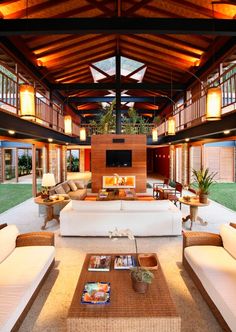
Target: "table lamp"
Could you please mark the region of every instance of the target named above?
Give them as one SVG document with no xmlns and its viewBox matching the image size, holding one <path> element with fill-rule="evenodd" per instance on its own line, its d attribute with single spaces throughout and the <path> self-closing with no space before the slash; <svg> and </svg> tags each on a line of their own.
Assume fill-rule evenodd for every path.
<svg viewBox="0 0 236 332">
<path fill-rule="evenodd" d="M 46 196 L 48 196 L 43 200 L 46 201 L 50 201 L 49 196 L 49 188 L 56 185 L 54 174 L 50 173 L 44 173 L 42 179 L 42 186 L 46 192 Z"/>
</svg>

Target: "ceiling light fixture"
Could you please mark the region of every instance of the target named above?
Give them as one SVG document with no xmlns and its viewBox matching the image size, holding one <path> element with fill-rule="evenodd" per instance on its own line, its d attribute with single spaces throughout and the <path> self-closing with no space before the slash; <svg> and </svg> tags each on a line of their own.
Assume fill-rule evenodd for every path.
<svg viewBox="0 0 236 332">
<path fill-rule="evenodd" d="M 71 135 L 72 133 L 72 117 L 69 115 L 65 115 L 64 118 L 64 130 L 65 134 Z"/>
<path fill-rule="evenodd" d="M 158 140 L 158 130 L 156 127 L 152 129 L 152 140 L 153 142 L 157 142 Z"/>
<path fill-rule="evenodd" d="M 86 141 L 86 129 L 84 127 L 80 127 L 80 141 Z"/>
<path fill-rule="evenodd" d="M 188 142 L 191 140 L 189 138 L 185 138 L 185 141 Z"/>
<path fill-rule="evenodd" d="M 230 133 L 230 130 L 225 130 L 223 133 L 226 135 Z"/>
<path fill-rule="evenodd" d="M 48 142 L 52 143 L 53 141 L 53 139 L 52 138 L 48 138 Z"/>
<path fill-rule="evenodd" d="M 15 131 L 13 130 L 8 130 L 8 132 L 10 135 L 14 135 L 15 133 Z"/>
<path fill-rule="evenodd" d="M 20 114 L 22 118 L 33 121 L 35 120 L 35 90 L 33 86 L 28 84 L 21 84 L 19 89 L 20 99 Z"/>
</svg>

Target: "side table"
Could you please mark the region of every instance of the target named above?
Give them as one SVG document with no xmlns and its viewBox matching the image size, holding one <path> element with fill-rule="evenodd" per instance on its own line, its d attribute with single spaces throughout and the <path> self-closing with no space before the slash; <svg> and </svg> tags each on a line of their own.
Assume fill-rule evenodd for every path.
<svg viewBox="0 0 236 332">
<path fill-rule="evenodd" d="M 193 221 L 194 222 L 198 221 L 202 224 L 200 225 L 207 225 L 207 222 L 202 220 L 202 218 L 198 216 L 198 208 L 201 207 L 208 206 L 210 202 L 208 200 L 207 203 L 200 203 L 198 198 L 192 197 L 191 198 L 189 201 L 185 200 L 182 196 L 182 198 L 179 198 L 179 202 L 190 206 L 190 213 L 186 218 L 182 218 L 182 221 L 185 222 L 188 220 L 192 221 L 191 222 L 190 230 L 192 230 Z"/>
<path fill-rule="evenodd" d="M 48 222 L 54 219 L 58 221 L 58 223 L 60 222 L 59 217 L 59 216 L 54 214 L 54 206 L 64 201 L 64 197 L 60 197 L 57 199 L 55 199 L 55 198 L 50 201 L 45 201 L 44 199 L 39 196 L 34 199 L 34 203 L 45 206 L 46 210 L 46 213 L 43 226 L 40 228 L 43 230 L 45 230 L 47 222 Z M 68 200 L 67 200 L 68 202 L 70 201 Z"/>
</svg>

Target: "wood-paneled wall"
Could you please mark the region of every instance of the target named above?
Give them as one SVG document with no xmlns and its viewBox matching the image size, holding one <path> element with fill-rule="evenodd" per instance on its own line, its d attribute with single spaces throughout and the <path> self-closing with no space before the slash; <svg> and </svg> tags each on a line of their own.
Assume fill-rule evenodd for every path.
<svg viewBox="0 0 236 332">
<path fill-rule="evenodd" d="M 100 135 L 92 136 L 91 143 L 91 160 L 92 182 L 92 192 L 98 192 L 98 190 L 102 188 L 102 175 L 112 175 L 116 173 L 120 175 L 136 175 L 136 192 L 146 192 L 146 182 L 147 178 L 146 161 L 146 135 L 121 135 L 110 134 L 108 135 Z M 132 150 L 132 167 L 106 167 L 106 150 Z M 123 143 L 113 143 L 113 139 L 123 139 L 126 141 Z"/>
</svg>

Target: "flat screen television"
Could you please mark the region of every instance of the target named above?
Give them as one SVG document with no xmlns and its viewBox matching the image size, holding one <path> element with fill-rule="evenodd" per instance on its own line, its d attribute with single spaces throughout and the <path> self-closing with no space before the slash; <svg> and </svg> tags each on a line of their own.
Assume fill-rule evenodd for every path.
<svg viewBox="0 0 236 332">
<path fill-rule="evenodd" d="M 132 150 L 106 150 L 106 167 L 132 167 Z"/>
</svg>

